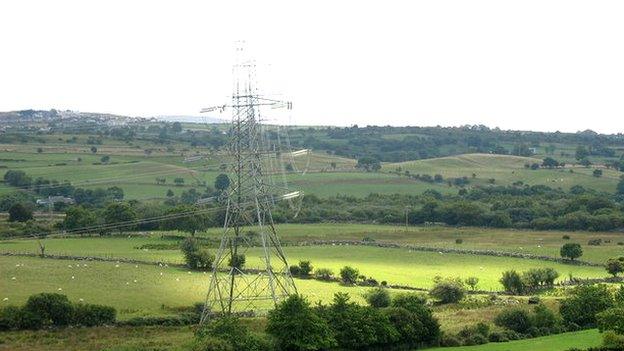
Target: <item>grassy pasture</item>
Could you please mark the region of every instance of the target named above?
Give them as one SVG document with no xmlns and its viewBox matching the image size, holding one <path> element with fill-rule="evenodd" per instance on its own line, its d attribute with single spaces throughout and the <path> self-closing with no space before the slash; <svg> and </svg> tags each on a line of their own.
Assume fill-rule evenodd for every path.
<svg viewBox="0 0 624 351">
<path fill-rule="evenodd" d="M 520 181 L 530 185 L 545 185 L 555 188 L 568 189 L 576 184 L 592 189 L 609 192 L 614 192 L 621 173 L 613 170 L 602 169 L 604 173 L 601 178 L 597 178 L 592 175 L 593 168 L 578 167 L 562 169 L 545 169 L 531 170 L 524 167 L 526 163 L 541 163 L 542 159 L 504 155 L 478 154 L 466 154 L 463 155 L 387 164 L 383 166 L 383 170 L 394 171 L 398 166 L 403 170 L 408 170 L 413 174 L 441 174 L 444 178 L 467 177 L 471 179 L 473 172 L 476 176 L 472 183 L 481 184 L 486 183 L 488 179 L 495 179 L 496 184 L 507 185 Z"/>
<path fill-rule="evenodd" d="M 175 313 L 175 308 L 187 306 L 204 300 L 209 281 L 209 274 L 170 267 L 153 265 L 137 265 L 125 263 L 75 261 L 4 256 L 0 258 L 0 305 L 21 304 L 32 294 L 43 292 L 58 292 L 66 295 L 73 301 L 83 300 L 88 303 L 112 305 L 118 309 L 119 317 L 123 319 L 135 316 L 152 315 L 165 315 Z M 368 288 L 360 287 L 347 287 L 334 283 L 296 279 L 297 290 L 312 301 L 330 302 L 336 292 L 348 292 L 354 301 L 362 303 L 362 295 Z"/>
<path fill-rule="evenodd" d="M 441 348 L 432 349 L 438 351 L 515 351 L 523 351 L 527 350 L 536 351 L 564 351 L 573 348 L 583 349 L 601 345 L 601 334 L 595 329 L 559 334 L 536 338 L 500 343 L 489 343 L 484 345 Z"/>
<path fill-rule="evenodd" d="M 606 272 L 600 267 L 577 266 L 543 261 L 514 258 L 412 251 L 407 249 L 399 249 L 356 246 L 286 246 L 284 249 L 291 264 L 304 260 L 310 260 L 316 268 L 330 268 L 337 274 L 342 266 L 349 265 L 359 269 L 361 274 L 372 277 L 380 281 L 385 280 L 390 284 L 397 284 L 423 288 L 432 287 L 434 276 L 457 276 L 463 278 L 470 276 L 480 277 L 480 289 L 501 290 L 498 279 L 503 271 L 510 268 L 521 270 L 539 267 L 551 267 L 557 270 L 563 280 L 570 275 L 584 278 L 605 276 Z M 45 240 L 47 253 L 93 256 L 113 258 L 130 258 L 156 262 L 183 263 L 183 257 L 178 249 L 160 250 L 139 249 L 143 244 L 171 243 L 176 241 L 161 239 L 157 236 L 143 238 L 73 238 Z M 23 252 L 36 252 L 37 244 L 31 240 L 16 240 L 0 242 L 0 251 Z M 252 247 L 247 253 L 247 267 L 252 268 L 261 266 L 261 249 Z"/>
</svg>

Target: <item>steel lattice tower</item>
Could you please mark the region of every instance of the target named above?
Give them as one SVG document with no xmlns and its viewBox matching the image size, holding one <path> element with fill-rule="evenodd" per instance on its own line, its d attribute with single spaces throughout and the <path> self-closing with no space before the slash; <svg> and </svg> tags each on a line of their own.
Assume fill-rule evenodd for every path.
<svg viewBox="0 0 624 351">
<path fill-rule="evenodd" d="M 229 156 L 231 184 L 227 194 L 227 209 L 221 242 L 214 262 L 204 309 L 201 320 L 202 323 L 214 315 L 249 312 L 268 309 L 285 297 L 297 291 L 290 272 L 286 257 L 279 242 L 272 216 L 272 209 L 277 201 L 298 196 L 299 192 L 288 193 L 285 187 L 276 187 L 270 179 L 271 175 L 280 171 L 274 168 L 281 157 L 281 150 L 271 144 L 263 132 L 260 116 L 260 107 L 267 106 L 274 108 L 284 107 L 290 108 L 292 103 L 263 98 L 258 93 L 255 86 L 255 64 L 251 61 L 243 61 L 234 66 L 234 91 L 232 96 L 231 105 L 218 106 L 201 110 L 207 112 L 231 108 L 232 114 L 228 152 Z M 239 264 L 241 257 L 248 257 L 252 253 L 261 256 L 261 267 L 253 269 L 246 269 Z M 238 56 L 242 55 L 242 48 L 237 48 Z"/>
</svg>

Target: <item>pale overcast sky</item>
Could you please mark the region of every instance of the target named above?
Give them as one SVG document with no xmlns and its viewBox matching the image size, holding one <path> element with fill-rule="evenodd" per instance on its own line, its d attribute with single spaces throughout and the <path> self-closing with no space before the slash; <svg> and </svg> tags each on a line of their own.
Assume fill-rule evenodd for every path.
<svg viewBox="0 0 624 351">
<path fill-rule="evenodd" d="M 468 1 L 263 1 L 65 1 L 3 0 L 0 4 L 0 110 L 56 108 L 141 116 L 195 114 L 203 107 L 224 102 L 230 92 L 234 41 L 247 40 L 260 66 L 263 92 L 287 96 L 294 104 L 291 123 L 323 125 L 447 125 L 480 124 L 507 129 L 576 131 L 586 129 L 612 133 L 624 132 L 624 1 Z"/>
</svg>

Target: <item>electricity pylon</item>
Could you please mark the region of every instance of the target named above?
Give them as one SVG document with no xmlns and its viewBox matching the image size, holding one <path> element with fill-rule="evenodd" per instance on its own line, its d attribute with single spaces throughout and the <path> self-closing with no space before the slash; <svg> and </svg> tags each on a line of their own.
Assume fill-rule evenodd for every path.
<svg viewBox="0 0 624 351">
<path fill-rule="evenodd" d="M 282 108 L 291 108 L 291 103 L 264 98 L 258 94 L 255 84 L 255 64 L 251 61 L 243 61 L 234 66 L 234 90 L 230 104 L 203 109 L 202 112 L 232 110 L 232 120 L 229 135 L 230 186 L 226 196 L 227 208 L 221 242 L 214 262 L 201 323 L 214 316 L 236 313 L 248 313 L 268 309 L 287 296 L 297 291 L 290 272 L 288 263 L 278 238 L 272 216 L 272 210 L 276 201 L 290 199 L 299 196 L 301 192 L 289 192 L 287 188 L 275 186 L 270 178 L 272 174 L 283 172 L 283 167 L 275 168 L 282 158 L 282 150 L 273 144 L 263 132 L 260 115 L 261 107 Z M 260 267 L 251 269 L 245 267 L 245 262 L 251 258 L 260 257 Z"/>
</svg>

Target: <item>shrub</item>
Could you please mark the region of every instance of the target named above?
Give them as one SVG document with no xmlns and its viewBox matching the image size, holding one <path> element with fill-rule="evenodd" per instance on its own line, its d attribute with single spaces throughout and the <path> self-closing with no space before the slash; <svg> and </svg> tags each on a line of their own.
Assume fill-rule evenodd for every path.
<svg viewBox="0 0 624 351">
<path fill-rule="evenodd" d="M 205 337 L 194 341 L 191 347 L 191 351 L 234 351 L 233 346 L 227 341 L 219 338 L 213 337 Z"/>
<path fill-rule="evenodd" d="M 513 294 L 520 294 L 524 293 L 525 289 L 525 285 L 520 274 L 514 270 L 504 271 L 500 280 L 499 280 L 505 289 L 507 291 Z"/>
<path fill-rule="evenodd" d="M 189 268 L 194 269 L 200 269 L 207 270 L 211 269 L 214 260 L 214 256 L 200 246 L 196 239 L 191 237 L 192 238 L 186 238 L 182 243 L 180 247 L 184 255 L 186 264 Z"/>
<path fill-rule="evenodd" d="M 0 331 L 7 330 L 11 330 L 30 329 L 34 330 L 39 329 L 43 326 L 43 319 L 38 315 L 19 307 L 13 306 L 7 306 L 0 309 Z"/>
<path fill-rule="evenodd" d="M 230 258 L 227 264 L 231 267 L 239 269 L 243 269 L 246 262 L 246 258 L 244 254 L 233 254 Z"/>
<path fill-rule="evenodd" d="M 314 271 L 315 276 L 318 278 L 318 279 L 327 281 L 332 279 L 334 274 L 332 270 L 327 268 L 319 268 Z"/>
<path fill-rule="evenodd" d="M 391 300 L 389 292 L 386 288 L 378 287 L 380 288 L 369 289 L 364 295 L 365 299 L 371 307 L 381 308 L 390 306 Z"/>
<path fill-rule="evenodd" d="M 602 243 L 602 239 L 598 238 L 596 238 L 588 240 L 588 245 L 591 246 L 600 246 Z"/>
<path fill-rule="evenodd" d="M 57 326 L 65 326 L 71 323 L 73 315 L 73 309 L 71 304 L 65 295 L 53 293 L 40 293 L 29 297 L 24 307 L 24 310 L 40 317 L 44 324 L 51 324 Z"/>
<path fill-rule="evenodd" d="M 208 350 L 215 350 L 212 347 L 223 345 L 226 350 L 231 349 L 237 351 L 261 351 L 274 349 L 272 343 L 267 339 L 254 333 L 250 333 L 246 327 L 239 322 L 238 318 L 228 316 L 214 319 L 203 325 L 196 333 L 196 342 L 195 347 L 199 346 L 204 347 L 209 346 Z"/>
<path fill-rule="evenodd" d="M 463 243 L 463 239 L 459 238 L 458 237 L 455 241 L 456 244 L 461 244 Z"/>
<path fill-rule="evenodd" d="M 399 340 L 399 334 L 386 315 L 374 308 L 361 306 L 349 301 L 349 296 L 344 293 L 336 293 L 333 302 L 326 311 L 325 315 L 333 332 L 339 348 L 350 349 L 365 349 L 375 345 L 383 345 L 395 343 Z"/>
<path fill-rule="evenodd" d="M 438 282 L 434 285 L 429 294 L 433 297 L 439 300 L 439 302 L 444 304 L 449 303 L 456 303 L 463 299 L 465 292 L 463 285 L 460 280 L 454 280 L 449 279 Z"/>
<path fill-rule="evenodd" d="M 93 304 L 74 304 L 72 324 L 87 326 L 109 325 L 114 323 L 116 318 L 116 311 L 113 307 Z"/>
<path fill-rule="evenodd" d="M 344 266 L 341 270 L 340 273 L 341 281 L 345 284 L 349 284 L 351 285 L 356 283 L 358 278 L 359 272 L 358 270 L 352 267 L 348 266 Z"/>
<path fill-rule="evenodd" d="M 310 262 L 311 261 L 299 261 L 298 267 L 299 265 L 299 274 L 304 277 L 309 277 L 313 269 L 313 267 Z"/>
<path fill-rule="evenodd" d="M 621 335 L 624 335 L 624 308 L 620 307 L 611 308 L 597 314 L 596 319 L 598 327 L 601 332 L 609 330 Z"/>
<path fill-rule="evenodd" d="M 577 287 L 571 291 L 571 296 L 561 302 L 560 309 L 561 316 L 566 324 L 574 323 L 582 327 L 591 326 L 595 325 L 596 321 L 596 315 L 601 312 L 613 307 L 614 303 L 612 296 L 605 285 L 587 285 Z"/>
<path fill-rule="evenodd" d="M 510 309 L 504 310 L 496 316 L 494 321 L 497 326 L 503 327 L 516 332 L 521 333 L 526 333 L 531 327 L 531 318 L 528 312 L 522 309 L 516 308 L 512 308 Z"/>
<path fill-rule="evenodd" d="M 606 331 L 603 335 L 603 339 L 602 346 L 607 350 L 620 350 L 624 349 L 624 336 L 620 334 L 618 334 L 612 331 Z"/>
<path fill-rule="evenodd" d="M 465 280 L 465 284 L 469 286 L 472 291 L 475 291 L 479 282 L 479 278 L 477 277 L 469 277 Z"/>
<path fill-rule="evenodd" d="M 433 315 L 432 310 L 425 305 L 426 299 L 421 295 L 413 293 L 403 293 L 401 294 L 397 294 L 392 300 L 392 308 L 397 309 L 403 309 L 409 312 L 416 317 L 424 329 L 424 333 L 425 337 L 424 342 L 432 343 L 438 340 L 440 335 L 440 326 L 437 320 Z M 391 314 L 399 315 L 403 312 L 398 312 L 388 312 Z M 396 325 L 395 325 L 400 334 L 402 330 Z"/>
<path fill-rule="evenodd" d="M 268 313 L 266 332 L 276 338 L 279 348 L 289 350 L 314 350 L 330 348 L 336 344 L 330 328 L 326 321 L 319 316 L 310 306 L 308 301 L 304 298 L 298 295 L 291 295 Z"/>
<path fill-rule="evenodd" d="M 300 276 L 301 272 L 300 267 L 297 265 L 291 265 L 289 268 L 291 275 L 296 276 Z"/>
<path fill-rule="evenodd" d="M 505 333 L 501 332 L 493 332 L 489 334 L 488 340 L 491 342 L 505 342 L 509 341 L 509 339 Z"/>
<path fill-rule="evenodd" d="M 441 346 L 448 347 L 455 347 L 460 346 L 462 345 L 462 341 L 457 337 L 452 335 L 446 335 L 446 334 L 442 336 L 440 343 Z"/>
<path fill-rule="evenodd" d="M 556 314 L 549 309 L 543 304 L 540 304 L 534 307 L 534 312 L 531 319 L 531 324 L 537 328 L 546 328 L 550 330 L 556 327 L 559 323 L 559 319 Z M 550 332 L 546 333 L 550 335 Z"/>
<path fill-rule="evenodd" d="M 564 240 L 570 240 L 570 236 L 568 235 L 563 235 L 562 238 Z"/>
<path fill-rule="evenodd" d="M 465 327 L 459 331 L 458 335 L 463 341 L 463 345 L 477 345 L 484 344 L 488 342 L 488 337 L 490 332 L 490 328 L 488 324 L 481 322 L 473 326 Z"/>
</svg>

